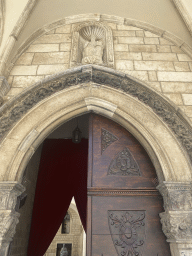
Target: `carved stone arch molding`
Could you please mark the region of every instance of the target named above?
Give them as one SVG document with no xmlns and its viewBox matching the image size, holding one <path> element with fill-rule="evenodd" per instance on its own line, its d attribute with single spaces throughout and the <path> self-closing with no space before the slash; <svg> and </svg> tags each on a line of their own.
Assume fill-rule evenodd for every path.
<svg viewBox="0 0 192 256">
<path fill-rule="evenodd" d="M 28 88 L 21 94 L 0 108 L 0 134 L 1 138 L 0 153 L 1 182 L 0 187 L 0 215 L 1 219 L 0 232 L 0 255 L 6 255 L 9 243 L 13 237 L 17 214 L 15 210 L 16 198 L 24 189 L 20 184 L 24 170 L 29 160 L 40 143 L 55 129 L 63 123 L 79 115 L 92 111 L 107 117 L 117 122 L 132 133 L 146 149 L 156 169 L 160 183 L 159 189 L 164 198 L 166 212 L 161 214 L 164 232 L 169 240 L 171 246 L 172 256 L 185 255 L 189 256 L 192 252 L 192 231 L 191 227 L 192 213 L 191 167 L 192 155 L 192 128 L 181 112 L 160 95 L 138 80 L 119 72 L 102 66 L 86 65 L 71 69 L 43 80 Z"/>
</svg>

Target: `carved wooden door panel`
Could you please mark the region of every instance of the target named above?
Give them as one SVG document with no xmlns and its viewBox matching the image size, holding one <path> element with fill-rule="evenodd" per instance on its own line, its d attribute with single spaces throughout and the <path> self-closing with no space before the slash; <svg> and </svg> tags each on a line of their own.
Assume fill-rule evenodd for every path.
<svg viewBox="0 0 192 256">
<path fill-rule="evenodd" d="M 163 201 L 155 186 L 156 174 L 153 166 L 146 152 L 139 142 L 127 131 L 119 125 L 103 117 L 91 114 L 89 128 L 89 152 L 88 175 L 88 209 L 87 252 L 87 256 L 170 256 L 169 246 L 162 231 L 159 217 L 159 213 L 163 211 Z"/>
</svg>

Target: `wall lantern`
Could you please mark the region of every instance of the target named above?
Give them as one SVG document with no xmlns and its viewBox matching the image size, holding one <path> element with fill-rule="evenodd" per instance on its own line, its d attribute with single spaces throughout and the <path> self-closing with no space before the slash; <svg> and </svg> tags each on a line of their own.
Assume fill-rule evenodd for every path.
<svg viewBox="0 0 192 256">
<path fill-rule="evenodd" d="M 78 125 L 77 126 L 73 132 L 72 135 L 72 142 L 75 143 L 80 143 L 81 142 L 82 134 L 82 133 L 79 128 Z"/>
</svg>

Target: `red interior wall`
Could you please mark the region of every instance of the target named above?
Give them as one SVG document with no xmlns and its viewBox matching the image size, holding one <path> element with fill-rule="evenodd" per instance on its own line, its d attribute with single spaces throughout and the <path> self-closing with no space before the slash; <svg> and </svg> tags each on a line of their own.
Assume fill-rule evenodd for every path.
<svg viewBox="0 0 192 256">
<path fill-rule="evenodd" d="M 84 229 L 86 230 L 86 218 L 87 196 L 87 172 L 88 150 L 88 140 L 83 138 L 80 144 L 74 144 L 71 140 L 57 139 L 48 139 L 44 142 L 38 176 L 35 196 L 29 241 L 28 250 L 28 256 L 43 256 L 61 224 L 62 221 L 67 211 L 72 198 L 74 196 Z"/>
</svg>

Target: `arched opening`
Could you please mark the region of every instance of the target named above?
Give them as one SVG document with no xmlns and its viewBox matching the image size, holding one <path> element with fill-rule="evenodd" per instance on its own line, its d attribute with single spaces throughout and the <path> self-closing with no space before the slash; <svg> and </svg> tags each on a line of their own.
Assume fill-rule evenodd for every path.
<svg viewBox="0 0 192 256">
<path fill-rule="evenodd" d="M 133 134 L 144 147 L 148 153 L 155 167 L 160 183 L 160 188 L 165 201 L 165 208 L 166 212 L 162 215 L 163 219 L 163 229 L 171 244 L 172 256 L 176 252 L 181 252 L 189 240 L 189 235 L 184 237 L 181 229 L 183 221 L 189 223 L 191 217 L 185 214 L 184 209 L 190 210 L 190 199 L 183 204 L 180 197 L 176 196 L 175 193 L 190 196 L 190 185 L 191 171 L 189 163 L 190 149 L 186 148 L 188 141 L 183 134 L 179 135 L 179 130 L 175 129 L 171 122 L 182 122 L 183 128 L 187 127 L 187 122 L 180 112 L 179 114 L 165 99 L 148 88 L 144 84 L 134 81 L 130 78 L 109 69 L 88 66 L 85 69 L 80 67 L 72 71 L 72 76 L 70 71 L 52 78 L 44 83 L 37 84 L 23 93 L 15 104 L 14 99 L 12 103 L 5 108 L 8 109 L 8 116 L 16 116 L 11 121 L 15 122 L 13 126 L 8 126 L 9 123 L 5 117 L 3 120 L 4 131 L 7 132 L 6 139 L 2 141 L 0 151 L 8 152 L 5 159 L 5 152 L 1 161 L 3 169 L 6 170 L 3 177 L 6 182 L 2 182 L 1 186 L 11 194 L 11 198 L 14 198 L 23 191 L 23 187 L 17 182 L 21 182 L 25 168 L 34 152 L 43 140 L 55 129 L 63 123 L 85 113 L 94 112 L 111 119 L 122 126 Z M 172 223 L 173 214 L 177 213 L 178 223 L 173 233 L 166 227 Z M 2 247 L 3 254 L 10 241 L 5 240 L 5 248 Z M 18 214 L 14 213 L 15 222 L 13 223 L 15 228 L 17 222 Z M 5 210 L 10 209 L 13 204 L 5 204 Z M 190 234 L 190 227 L 188 224 L 185 234 Z M 174 205 L 170 199 L 174 196 L 177 202 Z M 31 89 L 35 89 L 35 93 L 31 94 Z M 177 238 L 181 238 L 180 243 L 177 243 Z M 6 151 L 10 146 L 11 142 L 11 151 Z M 14 232 L 9 236 L 13 237 Z M 13 188 L 10 193 L 9 188 Z"/>
<path fill-rule="evenodd" d="M 101 254 L 106 255 L 110 253 L 115 255 L 116 251 L 120 255 L 123 253 L 133 253 L 133 255 L 141 254 L 144 249 L 144 254 L 154 252 L 154 255 L 170 256 L 168 243 L 165 242 L 165 237 L 163 234 L 158 214 L 163 211 L 163 202 L 161 197 L 156 188 L 158 184 L 158 179 L 147 154 L 138 141 L 127 131 L 119 125 L 106 118 L 96 115 L 94 115 L 95 120 L 90 120 L 90 114 L 78 117 L 78 124 L 80 129 L 83 133 L 83 138 L 88 138 L 95 153 L 92 153 L 91 146 L 89 148 L 89 166 L 91 161 L 100 163 L 96 168 L 105 172 L 105 177 L 100 173 L 94 174 L 98 177 L 92 179 L 100 180 L 101 184 L 98 190 L 98 183 L 96 188 L 88 186 L 88 195 L 92 197 L 93 204 L 98 203 L 98 206 L 93 206 L 93 209 L 88 207 L 88 211 L 92 211 L 91 217 L 94 229 L 99 222 L 99 226 L 102 222 L 94 219 L 98 218 L 103 221 L 102 225 L 108 229 L 108 235 L 98 227 L 96 231 L 98 233 L 104 232 L 104 234 L 95 234 L 91 230 L 87 230 L 88 233 L 89 243 L 93 245 L 90 255 L 97 255 Z M 76 119 L 73 119 L 60 127 L 47 137 L 48 140 L 66 140 L 71 139 L 73 129 L 76 125 Z M 115 239 L 119 240 L 120 236 L 118 227 L 121 217 L 126 218 L 127 214 L 132 214 L 132 220 L 127 218 L 124 223 L 127 230 L 122 234 L 127 237 L 129 243 L 131 241 L 129 248 L 120 243 L 118 247 L 115 243 Z M 98 216 L 98 209 L 105 208 L 106 216 L 102 213 Z M 116 234 L 113 234 L 115 231 L 111 223 L 115 220 L 112 218 L 116 218 Z M 147 214 L 151 217 L 146 217 L 145 222 L 141 217 L 142 214 Z M 62 243 L 60 243 L 55 253 L 60 252 Z M 155 238 L 154 241 L 147 241 L 148 236 Z M 98 200 L 101 196 L 101 201 L 105 201 L 105 207 Z M 52 200 L 56 199 L 53 194 L 53 199 L 50 199 L 50 207 L 52 207 Z M 100 235 L 102 237 L 101 241 L 95 241 L 95 236 L 97 240 Z M 69 250 L 72 256 L 74 248 L 72 243 L 72 249 Z M 60 156 L 65 155 L 66 150 L 64 149 Z M 21 230 L 20 226 L 22 223 L 17 225 L 17 230 Z M 14 241 L 17 241 L 18 234 L 16 233 Z M 65 199 L 66 195 L 62 194 L 63 202 Z M 147 210 L 143 209 L 144 205 L 147 205 Z M 110 241 L 110 246 L 104 246 Z M 159 242 L 156 245 L 154 242 L 155 240 Z M 55 169 L 55 175 L 59 176 Z M 144 180 L 140 179 L 144 174 Z M 89 121 L 89 133 L 88 130 L 88 119 Z M 119 206 L 116 202 L 121 201 Z M 109 182 L 112 177 L 112 184 Z M 53 193 L 54 195 L 54 187 L 52 186 Z M 151 211 L 154 207 L 156 211 Z M 64 181 L 63 186 L 67 185 Z M 110 202 L 107 207 L 108 199 Z M 130 235 L 133 231 L 134 236 Z M 154 234 L 149 235 L 150 231 Z M 98 158 L 100 157 L 104 158 L 104 160 Z M 135 240 L 136 235 L 139 238 Z M 68 172 L 65 168 L 64 172 Z M 151 227 L 153 224 L 153 232 Z M 117 181 L 118 177 L 121 180 Z M 105 242 L 104 236 L 107 240 Z M 125 243 L 127 241 L 121 240 Z M 141 227 L 141 231 L 138 231 Z"/>
</svg>

